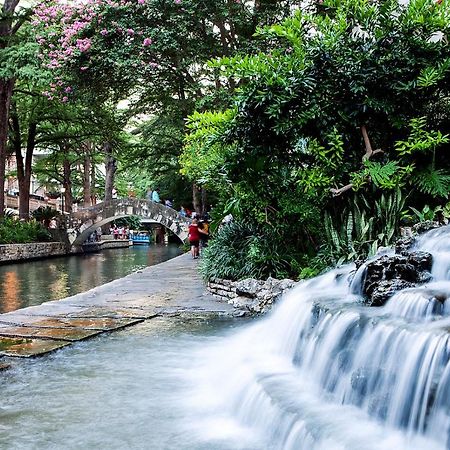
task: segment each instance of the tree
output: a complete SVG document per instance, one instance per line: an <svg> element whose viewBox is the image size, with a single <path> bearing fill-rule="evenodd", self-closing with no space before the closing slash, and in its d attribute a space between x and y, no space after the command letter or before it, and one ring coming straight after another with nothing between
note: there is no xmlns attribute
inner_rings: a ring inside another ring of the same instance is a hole
<svg viewBox="0 0 450 450"><path fill-rule="evenodd" d="M356 200L359 208L366 207L361 200L362 192L368 199L368 216L375 214L375 205L382 195L392 195L399 188L405 195L413 191L415 201L420 202L423 195L431 202L448 197L450 190L450 161L442 150L447 147L449 85L450 77L450 55L445 36L450 32L449 5L428 0L414 0L405 4L392 0L380 3L326 0L318 9L300 10L282 23L259 30L259 37L266 39L269 51L222 58L211 66L241 85L229 109L221 113L193 114L190 119L191 129L182 158L183 170L195 181L214 178L211 174L222 174L224 196L232 197L237 216L248 221L280 230L281 239L288 240L304 252L304 242L319 244L326 242L323 226L325 212L340 224L349 218L342 218L342 211Z"/></svg>
<svg viewBox="0 0 450 450"><path fill-rule="evenodd" d="M60 98L63 102L80 95L90 97L93 101L115 103L124 98L132 99L130 116L142 113L155 115L156 120L149 121L155 126L162 122L171 122L178 131L176 141L159 156L164 156L164 167L173 166L172 177L178 172L177 163L173 164L181 151L184 128L183 119L192 112L197 102L202 101L204 105L221 102L223 95L214 91L215 86L227 89L234 88L234 83L222 86L222 79L206 63L210 58L257 46L253 38L256 26L287 15L292 5L300 2L286 1L277 2L265 0L253 2L212 1L186 0L182 3L170 0L140 0L116 3L101 1L85 6L59 1L48 2L37 8L35 24L39 29L39 42L43 49L47 65L54 73L57 88L48 94L53 98ZM154 159L156 147L140 146L140 150L150 149L147 159ZM115 165L110 158L107 165L113 173ZM119 154L111 148L116 159ZM204 98L207 94L215 92L212 96ZM105 148L110 149L110 145L105 144Z"/></svg>
<svg viewBox="0 0 450 450"><path fill-rule="evenodd" d="M10 107L11 99L15 82L17 75L22 69L21 64L16 64L22 59L22 54L20 50L15 47L14 39L23 24L29 15L29 10L20 11L19 14L15 14L20 0L4 0L0 14L0 119L0 217L4 215L5 193L5 166L7 153L8 125Z"/></svg>

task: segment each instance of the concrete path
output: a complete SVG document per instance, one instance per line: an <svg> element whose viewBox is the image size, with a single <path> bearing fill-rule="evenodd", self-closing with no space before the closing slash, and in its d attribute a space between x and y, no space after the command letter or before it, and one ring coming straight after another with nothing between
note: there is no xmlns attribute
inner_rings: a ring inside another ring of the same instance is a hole
<svg viewBox="0 0 450 450"><path fill-rule="evenodd" d="M209 315L236 315L236 311L231 305L217 300L204 290L204 286L197 270L198 261L193 261L188 253L161 264L151 267L77 295L58 301L52 301L0 315L0 356L25 357L41 355L104 332L112 331L163 315L190 317Z"/></svg>

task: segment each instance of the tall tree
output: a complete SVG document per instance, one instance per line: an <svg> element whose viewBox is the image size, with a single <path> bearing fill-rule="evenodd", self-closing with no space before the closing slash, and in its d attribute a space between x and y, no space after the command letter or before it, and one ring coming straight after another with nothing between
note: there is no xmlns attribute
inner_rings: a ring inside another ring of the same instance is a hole
<svg viewBox="0 0 450 450"><path fill-rule="evenodd" d="M0 72L0 216L4 215L5 191L5 168L7 152L8 129L8 125L10 106L15 80L14 71L9 67L10 70L5 73ZM0 63L6 63L6 50L11 43L13 36L16 34L22 23L22 18L18 19L14 16L20 0L4 0L1 11L0 22Z"/></svg>

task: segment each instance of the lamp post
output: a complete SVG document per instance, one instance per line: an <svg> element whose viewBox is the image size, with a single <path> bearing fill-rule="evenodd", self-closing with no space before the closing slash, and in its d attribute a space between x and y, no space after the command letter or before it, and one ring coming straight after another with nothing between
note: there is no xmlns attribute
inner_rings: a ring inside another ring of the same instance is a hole
<svg viewBox="0 0 450 450"><path fill-rule="evenodd" d="M64 213L64 201L65 191L66 191L65 187L61 187L60 189L61 197L61 208L63 215Z"/></svg>

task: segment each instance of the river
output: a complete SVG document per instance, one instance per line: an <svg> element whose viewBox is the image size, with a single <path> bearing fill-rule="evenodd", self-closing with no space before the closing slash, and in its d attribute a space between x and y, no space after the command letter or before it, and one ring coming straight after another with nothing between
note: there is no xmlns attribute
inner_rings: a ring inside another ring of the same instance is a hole
<svg viewBox="0 0 450 450"><path fill-rule="evenodd" d="M181 249L175 244L164 245L134 246L129 248L109 249L96 253L53 258L0 266L0 313L8 312L29 306L40 304L46 301L57 300L83 292L95 287L125 276L137 270L160 263L181 254Z"/></svg>

